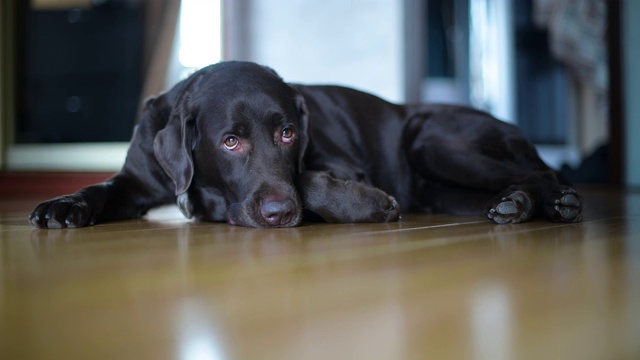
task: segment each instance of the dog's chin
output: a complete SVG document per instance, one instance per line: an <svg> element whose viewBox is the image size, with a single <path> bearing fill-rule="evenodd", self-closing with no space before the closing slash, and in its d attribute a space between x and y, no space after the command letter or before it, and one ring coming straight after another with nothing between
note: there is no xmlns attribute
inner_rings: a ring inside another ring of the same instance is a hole
<svg viewBox="0 0 640 360"><path fill-rule="evenodd" d="M290 219L277 224L272 224L263 219L258 210L251 211L251 206L246 206L241 203L230 204L228 211L227 221L230 225L254 228L286 228L298 226L302 223L302 211L301 206L296 206L296 210L294 215L290 217Z"/></svg>

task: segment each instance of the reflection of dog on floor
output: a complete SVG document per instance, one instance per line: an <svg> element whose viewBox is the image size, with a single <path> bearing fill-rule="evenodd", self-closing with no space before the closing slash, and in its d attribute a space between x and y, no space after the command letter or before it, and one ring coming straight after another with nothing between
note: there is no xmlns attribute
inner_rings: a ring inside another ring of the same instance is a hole
<svg viewBox="0 0 640 360"><path fill-rule="evenodd" d="M113 220L139 218L152 207L175 202L186 216L208 221L226 221L232 224L253 227L287 227L300 225L305 211L330 222L381 222L399 220L400 207L407 212L483 213L495 223L518 223L539 215L553 221L576 222L581 220L581 200L579 195L539 158L534 147L515 127L497 120L485 113L465 107L441 105L395 105L363 92L337 86L306 86L287 84L271 69L247 62L223 62L200 70L165 93L147 101L122 170L110 180L40 204L30 216L32 225L42 228L80 227Z"/></svg>

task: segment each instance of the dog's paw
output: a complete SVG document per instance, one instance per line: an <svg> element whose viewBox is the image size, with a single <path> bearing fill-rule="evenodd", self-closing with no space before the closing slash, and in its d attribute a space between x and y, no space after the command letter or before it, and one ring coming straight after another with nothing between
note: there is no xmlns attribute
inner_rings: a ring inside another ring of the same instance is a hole
<svg viewBox="0 0 640 360"><path fill-rule="evenodd" d="M377 222L388 222L400 220L400 206L394 197L389 195L382 190L360 182L333 178L326 172L319 172L309 171L302 174L297 181L297 186L301 194L305 209L321 217L324 221L342 223Z"/></svg>
<svg viewBox="0 0 640 360"><path fill-rule="evenodd" d="M378 216L380 217L382 222L391 222L400 220L400 207L396 199L392 196L387 196L386 203L387 204L383 206L382 210Z"/></svg>
<svg viewBox="0 0 640 360"><path fill-rule="evenodd" d="M387 222L398 221L400 218L400 206L394 197L377 188L367 186L360 183L352 183L358 190L353 192L358 196L351 197L352 203L344 211L350 213L345 217L351 222Z"/></svg>
<svg viewBox="0 0 640 360"><path fill-rule="evenodd" d="M575 189L568 187L564 187L553 191L545 203L544 212L545 210L545 216L550 220L560 222L568 222L570 223L582 221L582 201L580 196Z"/></svg>
<svg viewBox="0 0 640 360"><path fill-rule="evenodd" d="M37 206L29 216L29 220L32 225L39 228L46 229L76 228L93 225L95 223L94 212L90 205L80 197L75 195L67 195L43 202Z"/></svg>
<svg viewBox="0 0 640 360"><path fill-rule="evenodd" d="M485 213L488 218L494 222L500 224L514 224L523 222L529 219L533 214L533 202L529 195L525 191L517 190L505 196L500 197L492 202L489 208Z"/></svg>

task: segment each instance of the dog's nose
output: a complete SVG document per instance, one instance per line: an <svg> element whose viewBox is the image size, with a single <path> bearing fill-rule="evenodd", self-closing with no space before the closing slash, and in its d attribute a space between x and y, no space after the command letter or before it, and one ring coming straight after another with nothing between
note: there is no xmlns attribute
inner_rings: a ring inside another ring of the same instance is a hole
<svg viewBox="0 0 640 360"><path fill-rule="evenodd" d="M296 211L294 203L290 200L283 200L283 201L267 199L262 202L260 209L261 214L266 223L271 226L280 226L289 224L292 220Z"/></svg>

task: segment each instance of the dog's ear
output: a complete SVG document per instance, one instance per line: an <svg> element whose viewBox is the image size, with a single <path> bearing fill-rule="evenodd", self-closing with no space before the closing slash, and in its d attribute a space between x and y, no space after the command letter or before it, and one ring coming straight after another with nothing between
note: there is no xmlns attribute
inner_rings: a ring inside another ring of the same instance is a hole
<svg viewBox="0 0 640 360"><path fill-rule="evenodd" d="M179 97L177 102L170 111L169 118L164 128L159 131L155 137L153 146L156 158L168 176L172 179L175 184L175 194L178 195L185 193L189 187L193 178L194 172L194 168L192 156L192 150L196 135L195 117L189 106L189 96L186 92Z"/></svg>
<svg viewBox="0 0 640 360"><path fill-rule="evenodd" d="M309 143L308 126L309 116L308 111L304 97L295 89L296 95L296 104L298 115L298 127L299 151L298 156L297 169L298 173L302 173L304 169L304 157L307 147Z"/></svg>

